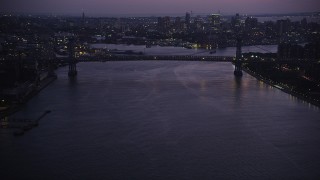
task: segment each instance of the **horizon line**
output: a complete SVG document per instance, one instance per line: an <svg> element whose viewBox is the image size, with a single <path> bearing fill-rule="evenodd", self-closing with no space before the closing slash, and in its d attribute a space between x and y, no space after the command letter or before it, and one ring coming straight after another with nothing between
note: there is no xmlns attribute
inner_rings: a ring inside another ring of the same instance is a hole
<svg viewBox="0 0 320 180"><path fill-rule="evenodd" d="M36 15L57 16L62 16L81 17L83 12L84 14L85 12L86 17L153 17L164 16L175 17L184 16L188 11L190 14L190 10L183 13L116 13L109 13L111 14L105 13L92 13L83 11L79 11L79 13L75 12L20 12L0 11L0 14L21 15ZM219 14L227 16L231 16L237 14L249 16L258 16L271 15L275 16L286 15L290 15L294 16L305 15L316 14L320 16L320 11L308 11L304 12L300 12L272 13L247 13L231 12L227 12L217 13ZM207 15L214 14L214 12L207 12L209 13L203 12L205 13L192 13L194 17L195 16L203 16Z"/></svg>

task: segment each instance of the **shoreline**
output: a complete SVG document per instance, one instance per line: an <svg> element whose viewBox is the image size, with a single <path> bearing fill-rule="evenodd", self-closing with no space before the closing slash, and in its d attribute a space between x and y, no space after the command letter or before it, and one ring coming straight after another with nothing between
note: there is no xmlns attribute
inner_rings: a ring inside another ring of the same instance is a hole
<svg viewBox="0 0 320 180"><path fill-rule="evenodd" d="M51 83L57 79L57 76L55 75L54 75L46 77L44 80L42 80L37 88L36 88L31 92L23 98L22 103L12 105L11 108L9 105L8 109L7 109L2 112L0 112L0 119L10 116L19 111L28 101L39 93L45 88L51 84Z"/></svg>
<svg viewBox="0 0 320 180"><path fill-rule="evenodd" d="M243 71L260 81L262 81L262 82L278 89L297 98L299 98L301 100L311 104L319 108L320 108L320 102L309 98L305 97L302 95L296 92L294 92L290 89L279 84L276 84L271 81L267 80L262 77L259 77L255 72L250 70L246 68L243 68Z"/></svg>

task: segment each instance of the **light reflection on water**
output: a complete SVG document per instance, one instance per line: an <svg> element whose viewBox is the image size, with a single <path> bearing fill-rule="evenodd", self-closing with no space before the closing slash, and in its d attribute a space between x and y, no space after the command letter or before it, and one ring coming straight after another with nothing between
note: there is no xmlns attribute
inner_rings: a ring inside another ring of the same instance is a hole
<svg viewBox="0 0 320 180"><path fill-rule="evenodd" d="M27 106L15 116L31 118L48 109L53 112L42 120L39 127L33 129L20 138L15 138L10 134L0 134L0 167L3 179L67 179L227 179L266 179L270 178L281 179L311 179L319 177L320 157L318 151L320 147L320 113L319 108L306 104L279 90L258 81L246 73L241 79L234 77L232 64L228 63L157 61L143 62L78 63L78 76L74 79L68 79L66 67L58 70L58 79L29 102Z"/></svg>

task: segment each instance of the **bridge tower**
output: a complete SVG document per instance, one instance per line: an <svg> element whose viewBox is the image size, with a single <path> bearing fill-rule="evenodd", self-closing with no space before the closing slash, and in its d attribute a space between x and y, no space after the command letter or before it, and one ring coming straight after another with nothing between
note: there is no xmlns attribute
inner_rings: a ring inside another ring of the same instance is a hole
<svg viewBox="0 0 320 180"><path fill-rule="evenodd" d="M241 38L238 37L237 40L236 58L235 62L235 66L234 75L237 77L241 77L243 75L242 70L242 52L241 47L242 49L241 40L242 42Z"/></svg>
<svg viewBox="0 0 320 180"><path fill-rule="evenodd" d="M74 47L75 41L72 37L71 39L70 37L68 46L69 54L69 69L68 73L69 77L75 77L77 74L76 63L75 56Z"/></svg>

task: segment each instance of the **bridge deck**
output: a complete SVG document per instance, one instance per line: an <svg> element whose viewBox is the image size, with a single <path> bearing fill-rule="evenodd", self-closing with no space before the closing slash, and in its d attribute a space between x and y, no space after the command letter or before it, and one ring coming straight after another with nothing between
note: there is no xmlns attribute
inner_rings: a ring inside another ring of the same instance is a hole
<svg viewBox="0 0 320 180"><path fill-rule="evenodd" d="M173 55L125 55L107 55L109 56L97 57L81 57L77 59L78 62L99 61L117 61L136 60L168 60L187 61L212 61L227 62L231 62L236 59L234 58L236 57L224 56L197 56Z"/></svg>
<svg viewBox="0 0 320 180"><path fill-rule="evenodd" d="M222 62L233 62L237 59L236 58L231 56L202 56L182 55L107 55L103 56L92 56L80 57L75 59L75 63L82 62L95 62L116 61L124 61L145 60L152 60L185 61L201 61ZM252 59L248 60L242 60L243 63L257 63L264 62L291 63L319 63L319 60L301 59L267 59L263 60L255 59ZM70 62L70 58L59 58L57 59L61 62Z"/></svg>

